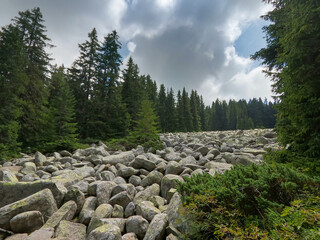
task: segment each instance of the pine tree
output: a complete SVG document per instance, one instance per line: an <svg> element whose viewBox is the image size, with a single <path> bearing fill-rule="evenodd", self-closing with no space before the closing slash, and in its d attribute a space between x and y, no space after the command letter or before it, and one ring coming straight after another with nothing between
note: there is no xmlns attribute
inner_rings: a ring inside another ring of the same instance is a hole
<svg viewBox="0 0 320 240"><path fill-rule="evenodd" d="M177 131L177 116L175 104L174 93L173 89L171 88L166 97L166 105L165 103L166 109L166 119L167 131L169 132L173 132Z"/></svg>
<svg viewBox="0 0 320 240"><path fill-rule="evenodd" d="M20 128L18 120L22 113L21 102L19 98L21 93L23 93L27 75L26 77L25 68L27 59L24 53L24 46L21 37L21 33L18 28L11 25L2 28L0 32L0 103L1 101L0 110L0 159L10 157L19 151L18 133Z"/></svg>
<svg viewBox="0 0 320 240"><path fill-rule="evenodd" d="M53 150L60 148L61 149L73 149L73 145L77 142L77 125L75 121L75 105L76 101L68 84L66 78L64 71L64 66L58 68L56 67L54 68L51 79L49 100L49 104L51 112L51 116L55 127L55 136L51 144L54 148Z"/></svg>
<svg viewBox="0 0 320 240"><path fill-rule="evenodd" d="M141 102L141 107L137 115L138 121L137 119L136 124L132 132L131 131L131 136L136 144L140 144L145 147L147 148L152 147L158 148L158 147L160 143L160 139L158 133L159 131L157 125L157 118L152 107L151 101L146 98Z"/></svg>
<svg viewBox="0 0 320 240"><path fill-rule="evenodd" d="M199 109L199 105L197 101L198 99L197 92L193 90L191 91L190 102L190 108L192 119L192 130L197 132L200 131L200 122Z"/></svg>
<svg viewBox="0 0 320 240"><path fill-rule="evenodd" d="M158 101L157 110L159 118L160 127L162 132L166 132L167 130L167 118L166 113L167 115L166 108L166 92L164 84L161 84L158 96Z"/></svg>
<svg viewBox="0 0 320 240"><path fill-rule="evenodd" d="M193 131L192 116L191 114L190 99L187 92L186 91L184 87L182 93L181 98L182 118L183 129L186 131L191 132Z"/></svg>
<svg viewBox="0 0 320 240"><path fill-rule="evenodd" d="M75 61L70 69L68 74L70 85L73 91L74 95L77 100L76 109L76 117L81 138L88 138L96 136L96 131L98 131L94 117L94 113L93 110L95 109L92 105L92 99L94 98L93 91L93 86L97 83L98 79L98 75L99 59L98 51L100 47L98 40L96 29L94 28L88 35L89 40L87 40L83 43L79 45L80 53L80 57Z"/></svg>
<svg viewBox="0 0 320 240"><path fill-rule="evenodd" d="M178 90L177 97L177 104L176 108L177 116L177 131L184 132L186 131L186 127L183 122L183 106L181 92L182 91Z"/></svg>
<svg viewBox="0 0 320 240"><path fill-rule="evenodd" d="M94 115L95 122L100 126L95 136L96 138L103 139L124 136L126 129L126 116L125 107L122 101L121 97L119 77L120 67L122 63L119 51L121 48L121 44L117 32L114 30L105 37L102 46L99 51L99 75L97 83L94 86L94 95L93 99Z"/></svg>
<svg viewBox="0 0 320 240"><path fill-rule="evenodd" d="M45 35L46 29L43 24L44 20L39 8L35 8L24 12L19 12L19 16L14 19L14 24L20 31L24 47L24 51L27 57L27 61L25 66L25 70L27 77L25 82L24 80L24 90L20 96L22 109L22 113L19 119L19 123L21 127L19 133L19 140L23 143L23 147L36 147L42 145L52 139L53 127L50 122L49 110L47 106L48 90L48 74L50 65L49 63L50 59L48 54L45 49L52 46L49 42L51 40Z"/></svg>
<svg viewBox="0 0 320 240"><path fill-rule="evenodd" d="M320 23L320 2L316 0L303 1L297 0L284 0L272 1L268 0L275 8L263 17L271 23L264 28L267 41L267 47L260 50L252 57L255 59L263 59L262 63L268 67L268 74L272 77L273 83L273 91L277 94L279 103L277 106L278 113L277 120L278 139L283 145L290 144L292 151L308 157L319 158L320 154L320 80L320 73L319 69L320 63L320 44L319 46L320 33L319 29Z"/></svg>
<svg viewBox="0 0 320 240"><path fill-rule="evenodd" d="M137 114L139 111L143 95L143 88L141 83L141 79L139 75L139 69L137 65L136 65L133 60L131 56L128 61L127 66L123 71L123 76L122 91L121 93L123 102L126 106L127 111L132 121L131 130L133 126L134 128L135 122L136 122L138 118Z"/></svg>

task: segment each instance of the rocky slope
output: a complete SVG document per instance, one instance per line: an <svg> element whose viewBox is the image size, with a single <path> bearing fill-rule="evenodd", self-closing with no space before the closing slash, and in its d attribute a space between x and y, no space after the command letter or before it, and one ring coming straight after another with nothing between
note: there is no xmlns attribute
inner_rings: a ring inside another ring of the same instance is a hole
<svg viewBox="0 0 320 240"><path fill-rule="evenodd" d="M167 148L154 154L144 150L141 146L126 152L108 152L105 144L94 145L87 149L79 149L72 153L65 151L46 156L38 152L33 156L25 155L21 158L0 165L0 239L16 240L55 239L64 239L85 240L102 239L127 240L131 239L158 240L166 239L170 240L179 239L179 231L183 231L185 224L179 217L180 197L176 190L176 180L181 181L194 174L223 172L236 164L246 165L263 161L262 155L266 150L279 148L275 141L276 134L270 129L264 130L232 131L217 132L162 134L161 139Z"/></svg>

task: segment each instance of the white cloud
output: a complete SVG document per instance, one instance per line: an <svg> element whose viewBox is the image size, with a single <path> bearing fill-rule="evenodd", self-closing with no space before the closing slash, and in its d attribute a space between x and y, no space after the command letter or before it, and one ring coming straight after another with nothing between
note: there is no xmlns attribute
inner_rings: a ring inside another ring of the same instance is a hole
<svg viewBox="0 0 320 240"><path fill-rule="evenodd" d="M272 8L268 5L264 4L259 0L210 0L120 0L67 0L44 0L40 1L36 0L0 0L0 25L8 24L8 20L16 16L17 12L39 6L43 13L49 36L57 47L51 50L57 63L63 63L68 67L76 58L79 54L78 43L84 42L92 28L96 26L100 40L111 31L116 29L122 42L125 43L129 52L139 66L141 74L148 74L159 83L164 83L168 88L173 87L176 92L184 87L189 91L196 88L208 104L217 97L225 99L231 98L269 97L271 93L270 88L270 80L265 78L261 67L252 69L253 64L250 59L238 56L234 47L236 39L241 35L244 28L253 22L257 21L261 15ZM124 56L125 63L129 56Z"/></svg>
<svg viewBox="0 0 320 240"><path fill-rule="evenodd" d="M136 45L134 42L131 41L127 43L127 47L130 53L133 53L135 51Z"/></svg>

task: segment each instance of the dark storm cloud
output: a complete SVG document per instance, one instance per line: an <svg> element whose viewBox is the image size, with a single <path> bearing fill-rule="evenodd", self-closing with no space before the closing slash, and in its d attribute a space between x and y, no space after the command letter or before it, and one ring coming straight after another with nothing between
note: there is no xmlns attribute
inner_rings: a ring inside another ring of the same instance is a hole
<svg viewBox="0 0 320 240"><path fill-rule="evenodd" d="M97 28L100 40L114 28L119 32L121 40L127 45L131 55L139 66L142 73L148 74L159 83L164 83L168 87L172 87L176 90L181 89L186 86L188 90L196 89L204 96L207 103L218 97L225 98L247 98L257 96L270 97L270 85L261 72L261 68L253 68L252 63L249 59L237 56L234 46L234 42L241 34L242 29L259 18L269 8L258 0L117 0L6 0L0 0L0 25L9 24L9 19L17 15L17 12L39 6L44 16L49 36L57 47L51 50L57 63L69 66L79 54L77 44L86 40L88 33L93 27Z"/></svg>

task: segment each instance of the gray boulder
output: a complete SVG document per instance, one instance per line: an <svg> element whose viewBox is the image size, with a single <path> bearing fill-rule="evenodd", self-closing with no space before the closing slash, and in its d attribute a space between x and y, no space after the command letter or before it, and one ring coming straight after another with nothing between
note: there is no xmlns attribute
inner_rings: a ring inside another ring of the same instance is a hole
<svg viewBox="0 0 320 240"><path fill-rule="evenodd" d="M95 240L99 239L112 240L122 240L120 228L118 226L109 224L105 224L95 229L88 235L87 240Z"/></svg>
<svg viewBox="0 0 320 240"><path fill-rule="evenodd" d="M129 233L135 233L138 238L139 239L143 239L149 226L149 225L148 221L141 216L132 216L128 218L126 224L126 232Z"/></svg>
<svg viewBox="0 0 320 240"><path fill-rule="evenodd" d="M155 169L156 168L156 164L152 161L147 159L146 156L142 155L138 155L134 160L129 163L129 167L130 166L136 169L140 169L143 168L149 171L151 171Z"/></svg>
<svg viewBox="0 0 320 240"><path fill-rule="evenodd" d="M156 215L155 215L148 228L146 234L144 238L144 240L160 240L164 239L166 232L166 228L168 224L168 218L167 214L158 214Z"/></svg>
<svg viewBox="0 0 320 240"><path fill-rule="evenodd" d="M47 220L43 228L56 228L60 222L60 221L65 220L72 220L77 210L77 206L75 202L71 200L67 202Z"/></svg>
<svg viewBox="0 0 320 240"><path fill-rule="evenodd" d="M41 212L37 211L27 211L29 212L24 212L17 215L10 220L10 226L12 231L16 233L30 233L41 228L43 226L44 222L43 216L42 216Z"/></svg>
<svg viewBox="0 0 320 240"><path fill-rule="evenodd" d="M163 177L163 174L160 172L156 170L155 170L151 172L141 181L141 186L146 187L151 185L155 183L157 184L161 184L161 181Z"/></svg>
<svg viewBox="0 0 320 240"><path fill-rule="evenodd" d="M62 220L56 230L55 235L57 239L79 240L86 240L86 227L84 224L76 223L64 220Z"/></svg>
<svg viewBox="0 0 320 240"><path fill-rule="evenodd" d="M108 203L109 201L114 187L118 186L117 185L115 182L111 181L102 181L97 184L96 193L97 198L98 202L98 205L105 203Z"/></svg>
<svg viewBox="0 0 320 240"><path fill-rule="evenodd" d="M87 198L86 198L85 202L81 211L79 215L79 222L84 224L87 225L88 225L92 217L97 206L97 198L95 197L89 197Z"/></svg>
<svg viewBox="0 0 320 240"><path fill-rule="evenodd" d="M132 151L128 151L116 155L112 155L104 157L103 157L102 161L104 164L108 164L115 165L118 163L120 163L125 164L123 163L128 163L132 160L133 160L135 156L133 152Z"/></svg>
<svg viewBox="0 0 320 240"><path fill-rule="evenodd" d="M141 201L136 207L136 211L137 215L140 215L146 219L150 222L154 217L156 215L161 213L161 211L155 207L153 203L149 201Z"/></svg>
<svg viewBox="0 0 320 240"><path fill-rule="evenodd" d="M137 193L133 200L134 204L137 204L143 201L149 200L150 198L154 196L158 196L160 192L160 186L157 184L153 184L142 191Z"/></svg>
<svg viewBox="0 0 320 240"><path fill-rule="evenodd" d="M161 183L161 196L166 199L167 197L167 192L172 188L176 188L177 184L176 180L177 181L184 182L183 178L180 176L170 174L163 176Z"/></svg>
<svg viewBox="0 0 320 240"><path fill-rule="evenodd" d="M57 206L54 198L51 191L49 189L45 189L28 197L10 204L0 208L0 227L5 229L10 230L10 220L15 216L21 213L29 211L40 211L43 216L45 221L47 221L53 213L57 211Z"/></svg>

